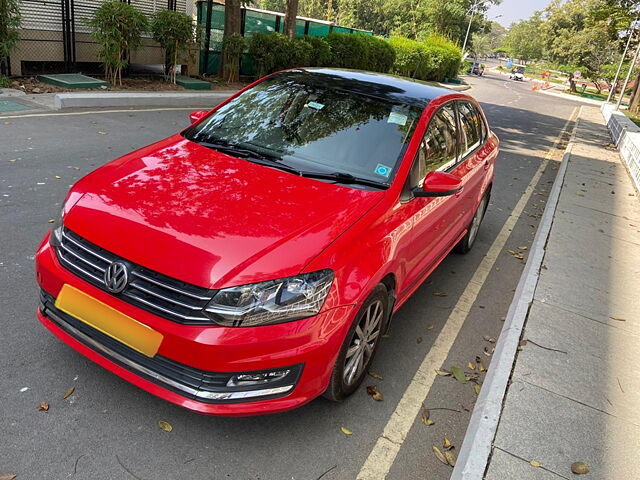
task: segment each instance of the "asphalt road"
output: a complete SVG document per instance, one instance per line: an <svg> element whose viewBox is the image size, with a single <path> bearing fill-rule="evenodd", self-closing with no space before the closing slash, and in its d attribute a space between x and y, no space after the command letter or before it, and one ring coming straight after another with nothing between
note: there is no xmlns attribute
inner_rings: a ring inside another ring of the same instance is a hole
<svg viewBox="0 0 640 480"><path fill-rule="evenodd" d="M466 257L452 253L396 316L389 338L385 338L372 369L384 379L369 378L364 385L376 385L385 398L382 402L372 401L363 388L341 405L318 399L297 410L277 415L248 418L220 418L199 416L151 396L82 357L53 337L34 317L38 294L33 272L33 255L38 242L49 226L48 220L56 217L68 187L82 175L120 155L164 137L186 125L188 111L138 111L10 118L0 117L0 421L0 474L15 473L19 479L183 479L319 479L355 479L415 374L491 246L578 104L531 92L528 85L511 82L507 78L489 74L482 78L473 78L471 94L481 101L492 127L502 141L491 204L474 248ZM480 289L442 367L449 369L452 363L464 367L479 356L486 367L491 359L482 352L493 345L484 339L498 336L526 257L534 234L562 152L558 149L553 156ZM451 377L436 377L425 401L434 425L424 425L420 415L408 419L410 428L389 471L389 479L446 479L452 469L439 462L432 453L431 445L441 445L445 436L459 449L476 398L473 383L461 384ZM157 428L160 419L174 426L170 434ZM51 404L48 413L35 409L42 400ZM76 391L66 400L61 397L72 386ZM516 258L508 250L521 253L525 259ZM344 435L340 427L346 427L354 434Z"/></svg>

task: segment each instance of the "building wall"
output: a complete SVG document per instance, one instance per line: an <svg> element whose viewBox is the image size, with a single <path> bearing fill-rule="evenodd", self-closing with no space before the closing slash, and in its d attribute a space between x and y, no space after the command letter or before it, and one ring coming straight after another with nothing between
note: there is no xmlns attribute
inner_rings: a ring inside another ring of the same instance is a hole
<svg viewBox="0 0 640 480"><path fill-rule="evenodd" d="M21 0L20 7L22 18L21 41L11 56L11 71L13 75L22 75L23 62L64 62L62 0ZM73 5L75 20L75 37L76 61L80 63L89 62L100 62L98 55L101 48L92 39L86 22L104 0L74 0ZM141 48L132 53L131 58L132 63L147 64L163 64L164 58L162 50L151 38L145 37ZM167 8L168 0L130 0L131 5L150 16L157 11ZM194 0L176 0L176 9L193 17L195 13Z"/></svg>

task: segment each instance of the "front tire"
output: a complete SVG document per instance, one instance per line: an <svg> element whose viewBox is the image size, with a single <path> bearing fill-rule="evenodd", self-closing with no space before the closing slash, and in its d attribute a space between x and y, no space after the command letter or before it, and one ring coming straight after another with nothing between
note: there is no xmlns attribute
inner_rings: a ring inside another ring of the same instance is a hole
<svg viewBox="0 0 640 480"><path fill-rule="evenodd" d="M464 237L460 241L455 248L458 253L465 254L470 251L474 244L482 221L488 205L489 193L487 192L481 200Z"/></svg>
<svg viewBox="0 0 640 480"><path fill-rule="evenodd" d="M356 391L366 375L378 348L389 316L389 299L388 292L385 286L380 284L374 290L363 304L356 316L353 323L346 336L335 363L329 385L323 396L332 401L341 401Z"/></svg>

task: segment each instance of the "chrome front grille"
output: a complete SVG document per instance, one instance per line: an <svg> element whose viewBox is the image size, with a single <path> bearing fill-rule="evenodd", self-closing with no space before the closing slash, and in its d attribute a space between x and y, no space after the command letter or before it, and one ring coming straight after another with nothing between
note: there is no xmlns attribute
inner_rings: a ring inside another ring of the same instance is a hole
<svg viewBox="0 0 640 480"><path fill-rule="evenodd" d="M130 282L121 293L109 293L131 304L173 321L186 324L214 324L205 314L203 310L216 291L189 284L158 273L128 261L89 242L65 227L62 232L60 246L56 248L58 258L63 266L80 277L101 289L107 291L104 279L105 269L116 260L128 265L131 276Z"/></svg>

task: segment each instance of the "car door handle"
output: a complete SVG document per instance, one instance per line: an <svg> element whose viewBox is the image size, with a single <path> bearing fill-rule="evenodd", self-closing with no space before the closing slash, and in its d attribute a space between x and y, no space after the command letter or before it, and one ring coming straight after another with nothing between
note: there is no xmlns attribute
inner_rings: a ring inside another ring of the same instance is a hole
<svg viewBox="0 0 640 480"><path fill-rule="evenodd" d="M484 170L488 170L490 167L490 162L491 161L487 160L485 161L483 166Z"/></svg>
<svg viewBox="0 0 640 480"><path fill-rule="evenodd" d="M455 193L455 197L459 197L463 194L464 190L464 187L462 187L459 191Z"/></svg>

